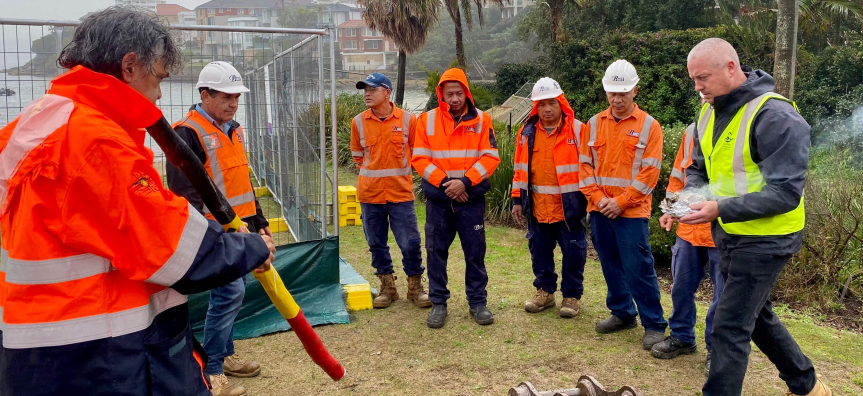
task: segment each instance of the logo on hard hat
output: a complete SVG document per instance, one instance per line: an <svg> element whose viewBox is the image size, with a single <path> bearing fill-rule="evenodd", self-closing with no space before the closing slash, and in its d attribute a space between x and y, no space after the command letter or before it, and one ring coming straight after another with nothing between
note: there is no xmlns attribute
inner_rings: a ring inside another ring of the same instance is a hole
<svg viewBox="0 0 863 396"><path fill-rule="evenodd" d="M626 78L618 76L613 76L612 81L617 82L624 82Z"/></svg>
<svg viewBox="0 0 863 396"><path fill-rule="evenodd" d="M241 77L237 75L231 75L230 74L229 79L231 82L235 82L242 81Z"/></svg>

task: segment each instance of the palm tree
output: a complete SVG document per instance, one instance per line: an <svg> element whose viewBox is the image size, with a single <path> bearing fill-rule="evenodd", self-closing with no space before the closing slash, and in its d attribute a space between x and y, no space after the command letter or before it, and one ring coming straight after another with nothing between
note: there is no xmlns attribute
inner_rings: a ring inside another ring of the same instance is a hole
<svg viewBox="0 0 863 396"><path fill-rule="evenodd" d="M438 8L440 4L440 0L358 0L359 5L365 8L363 18L370 29L379 31L394 42L399 49L399 57L398 74L395 103L401 107L404 98L406 63L406 55L415 53L424 47L430 30L438 21Z"/></svg>
<svg viewBox="0 0 863 396"><path fill-rule="evenodd" d="M790 99L793 98L794 83L796 64L798 17L799 10L798 5L798 0L778 0L776 36L773 77L776 79L776 92Z"/></svg>
<svg viewBox="0 0 863 396"><path fill-rule="evenodd" d="M467 65L464 52L462 25L462 13L463 11L465 21L469 30L472 30L473 22L472 4L476 6L477 21L480 27L484 25L483 8L484 3L489 3L497 5L502 8L505 2L509 4L510 0L443 0L444 5L453 21L455 25L456 51L459 68L466 69Z"/></svg>

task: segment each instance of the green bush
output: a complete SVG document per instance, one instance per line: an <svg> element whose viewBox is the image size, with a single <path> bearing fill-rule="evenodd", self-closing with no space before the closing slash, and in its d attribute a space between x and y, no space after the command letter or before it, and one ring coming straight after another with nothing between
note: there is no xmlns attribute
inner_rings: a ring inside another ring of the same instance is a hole
<svg viewBox="0 0 863 396"><path fill-rule="evenodd" d="M676 224L670 231L666 231L659 226L659 219L663 213L655 212L652 216L649 223L649 242L652 254L655 262L655 266L663 266L667 267L671 265L672 253L672 247L676 240Z"/></svg>
<svg viewBox="0 0 863 396"><path fill-rule="evenodd" d="M486 219L494 223L511 225L515 225L511 212L512 203L511 196L511 187L514 174L514 154L518 133L520 126L513 125L511 133L506 129L506 124L495 122L494 130L501 162L489 180L492 187L486 195Z"/></svg>

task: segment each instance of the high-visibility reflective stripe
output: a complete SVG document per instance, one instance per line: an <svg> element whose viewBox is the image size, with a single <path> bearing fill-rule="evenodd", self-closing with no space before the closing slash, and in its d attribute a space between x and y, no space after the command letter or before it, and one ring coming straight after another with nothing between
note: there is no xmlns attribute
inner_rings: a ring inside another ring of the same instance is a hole
<svg viewBox="0 0 863 396"><path fill-rule="evenodd" d="M558 174L576 172L580 171L578 165L572 164L570 165L562 165L556 166L556 173Z"/></svg>
<svg viewBox="0 0 863 396"><path fill-rule="evenodd" d="M488 175L486 170L483 165L479 162L477 162L473 164L472 168L475 168L480 174L482 178L483 179L487 179Z"/></svg>
<svg viewBox="0 0 863 396"><path fill-rule="evenodd" d="M351 152L353 157L363 157L364 155L364 151L354 151L352 150Z"/></svg>
<svg viewBox="0 0 863 396"><path fill-rule="evenodd" d="M513 189L527 189L527 183L525 182L520 181L518 182L513 182L512 187L513 185Z"/></svg>
<svg viewBox="0 0 863 396"><path fill-rule="evenodd" d="M576 147L580 147L581 146L580 135L580 131L582 126L582 122L574 118L573 123L573 135L574 133L576 143Z"/></svg>
<svg viewBox="0 0 863 396"><path fill-rule="evenodd" d="M652 166L656 168L660 168L661 166L661 160L656 158L646 158L642 159L642 165L643 167Z"/></svg>
<svg viewBox="0 0 863 396"><path fill-rule="evenodd" d="M670 174L670 177L673 178L680 180L682 182L684 182L684 178L685 174L677 168L673 168Z"/></svg>
<svg viewBox="0 0 863 396"><path fill-rule="evenodd" d="M113 269L108 259L91 254L84 254L60 258L41 260L25 260L10 258L9 252L4 249L0 251L0 271L6 273L6 282L11 284L28 285L57 283L86 278L93 275L107 273Z"/></svg>
<svg viewBox="0 0 863 396"><path fill-rule="evenodd" d="M564 184L566 185L561 185L560 188L562 193L567 193L576 192L580 191L578 184Z"/></svg>
<svg viewBox="0 0 863 396"><path fill-rule="evenodd" d="M224 176L221 170L220 163L217 155L216 155L214 150L212 153L207 153L212 178L215 185L226 198L228 195L225 188ZM190 118L184 121L184 123L189 124L196 132L198 134L202 141L207 134L205 128L195 121ZM209 213L208 209L205 204L204 211L205 213Z"/></svg>
<svg viewBox="0 0 863 396"><path fill-rule="evenodd" d="M631 175L631 180L635 180L642 167L644 153L649 137L650 129L654 120L653 117L648 114L645 118L637 145L633 161Z"/></svg>
<svg viewBox="0 0 863 396"><path fill-rule="evenodd" d="M691 157L691 150L692 142L694 138L695 123L688 125L685 131L683 146L683 155L680 166L685 167Z"/></svg>
<svg viewBox="0 0 863 396"><path fill-rule="evenodd" d="M408 174L410 174L409 160L407 155L408 151L408 147L410 128L410 120L413 115L406 111L402 110L403 128L403 141L402 154L403 162L402 166L408 169Z"/></svg>
<svg viewBox="0 0 863 396"><path fill-rule="evenodd" d="M531 185L531 191L540 194L557 194L557 195L561 194L561 190L559 186L543 186Z"/></svg>
<svg viewBox="0 0 863 396"><path fill-rule="evenodd" d="M0 321L0 329L3 333L3 347L13 349L33 348L66 345L106 338L122 336L143 330L150 326L157 315L168 309L186 303L187 297L170 288L168 288L150 296L149 304L122 311L60 321L25 324L11 324ZM2 317L2 308L0 308L0 317Z"/></svg>
<svg viewBox="0 0 863 396"><path fill-rule="evenodd" d="M0 214L5 214L7 207L7 184L16 174L20 166L32 150L44 142L44 140L62 126L67 124L71 113L74 108L74 102L70 99L62 96L51 94L47 94L30 104L23 110L6 146L0 154Z"/></svg>
<svg viewBox="0 0 863 396"><path fill-rule="evenodd" d="M435 159L465 158L471 159L475 159L479 157L479 150L431 150L431 157Z"/></svg>
<svg viewBox="0 0 863 396"><path fill-rule="evenodd" d="M435 121L436 109L433 109L427 112L427 116L426 135L429 136L433 136L435 131Z"/></svg>
<svg viewBox="0 0 863 396"><path fill-rule="evenodd" d="M734 177L735 192L740 196L749 193L747 174L745 166L744 150L746 141L748 138L747 131L752 121L755 116L761 102L767 96L776 95L772 92L767 92L753 99L747 103L740 122L739 127L735 141L734 154L732 160L732 166Z"/></svg>
<svg viewBox="0 0 863 396"><path fill-rule="evenodd" d="M632 183L631 180L624 179L620 178L611 177L595 176L597 184L603 186L609 186L626 188Z"/></svg>
<svg viewBox="0 0 863 396"><path fill-rule="evenodd" d="M227 198L227 201L230 206L235 207L255 201L254 191L250 191L233 197ZM211 214L210 209L205 205L203 209L204 214Z"/></svg>
<svg viewBox="0 0 863 396"><path fill-rule="evenodd" d="M466 172L467 171L461 170L454 170L452 171L446 171L447 177L452 178L460 178L465 176Z"/></svg>
<svg viewBox="0 0 863 396"><path fill-rule="evenodd" d="M477 127L477 132L481 134L483 131L483 114L484 114L481 110L477 109L477 115L479 119L478 128Z"/></svg>
<svg viewBox="0 0 863 396"><path fill-rule="evenodd" d="M363 113L361 113L354 117L354 122L358 131L359 137L360 142L361 146L365 147L364 126L362 121L363 119Z"/></svg>
<svg viewBox="0 0 863 396"><path fill-rule="evenodd" d="M413 150L413 155L416 156L418 155L423 156L427 156L431 157L432 156L432 152L430 149L426 148L416 148L416 146Z"/></svg>
<svg viewBox="0 0 863 396"><path fill-rule="evenodd" d="M633 187L640 192L648 195L652 193L654 189L650 187L637 180L636 180L632 182L632 187Z"/></svg>
<svg viewBox="0 0 863 396"><path fill-rule="evenodd" d="M405 168L397 168L374 170L369 170L365 168L361 168L359 174L360 176L376 178L384 177L397 176L406 176L411 175L411 170L410 166Z"/></svg>
<svg viewBox="0 0 863 396"><path fill-rule="evenodd" d="M697 133L699 140L701 139L713 114L714 109L712 105L707 105L707 108L698 120Z"/></svg>
<svg viewBox="0 0 863 396"><path fill-rule="evenodd" d="M586 178L579 181L579 187L582 188L586 187L590 185L596 184L596 180L594 176L591 176Z"/></svg>
<svg viewBox="0 0 863 396"><path fill-rule="evenodd" d="M595 143L597 136L597 119L598 115L594 115L589 121L590 132L588 144L591 150L591 153L593 157L593 161L589 162L585 162L594 166L594 170L598 172L598 153L595 147Z"/></svg>
<svg viewBox="0 0 863 396"><path fill-rule="evenodd" d="M429 180L430 177L433 172L439 168L433 164L429 164L426 168L423 174L423 178L427 180Z"/></svg>
<svg viewBox="0 0 863 396"><path fill-rule="evenodd" d="M579 159L580 163L583 163L592 165L594 164L593 159L593 157L580 154L579 155Z"/></svg>
<svg viewBox="0 0 863 396"><path fill-rule="evenodd" d="M197 212L194 207L189 204L188 208L189 216L183 230L173 254L147 281L165 286L171 286L182 278L189 269L195 258L208 228L208 224L206 218ZM254 193L252 193L252 202L254 199Z"/></svg>
<svg viewBox="0 0 863 396"><path fill-rule="evenodd" d="M478 154L479 156L488 155L494 158L499 158L499 154L497 150L480 150Z"/></svg>
<svg viewBox="0 0 863 396"><path fill-rule="evenodd" d="M514 163L514 171L522 170L523 171L527 172L528 170L528 166L527 164L519 163Z"/></svg>

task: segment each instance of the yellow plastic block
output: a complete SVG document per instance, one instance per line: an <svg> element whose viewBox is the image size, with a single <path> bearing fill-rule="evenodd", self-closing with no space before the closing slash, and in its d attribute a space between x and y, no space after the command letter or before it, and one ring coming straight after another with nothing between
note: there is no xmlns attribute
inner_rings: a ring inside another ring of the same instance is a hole
<svg viewBox="0 0 863 396"><path fill-rule="evenodd" d="M346 294L346 306L348 310L353 311L365 310L373 308L371 292L369 283L365 283L359 284L344 285L343 288Z"/></svg>
<svg viewBox="0 0 863 396"><path fill-rule="evenodd" d="M288 232L289 230L285 220L282 218L272 218L268 220L270 229L272 233L284 232Z"/></svg>
<svg viewBox="0 0 863 396"><path fill-rule="evenodd" d="M356 187L352 186L339 186L338 189L339 202L340 204L352 202L357 202L357 192Z"/></svg>
<svg viewBox="0 0 863 396"><path fill-rule="evenodd" d="M265 197L270 196L270 193L267 187L263 186L261 187L255 187L254 190L255 196L260 198L261 197Z"/></svg>
<svg viewBox="0 0 863 396"><path fill-rule="evenodd" d="M357 226L362 226L362 221L360 215L339 215L339 226L342 227L350 225Z"/></svg>
<svg viewBox="0 0 863 396"><path fill-rule="evenodd" d="M357 202L352 202L348 203L344 203L339 205L339 212L340 216L351 215L357 215L361 214L361 205Z"/></svg>

